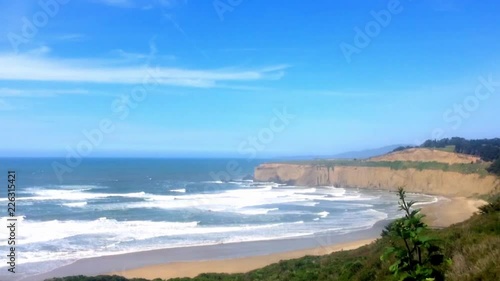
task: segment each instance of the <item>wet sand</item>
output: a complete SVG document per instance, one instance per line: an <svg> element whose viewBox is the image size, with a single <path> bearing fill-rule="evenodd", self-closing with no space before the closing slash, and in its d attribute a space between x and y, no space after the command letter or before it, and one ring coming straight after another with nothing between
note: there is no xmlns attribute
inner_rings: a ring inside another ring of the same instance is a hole
<svg viewBox="0 0 500 281"><path fill-rule="evenodd" d="M355 249L377 240L373 238L371 239L361 240L353 242L343 243L335 245L303 250L295 251L259 256L241 258L226 260L213 260L189 262L179 262L145 267L121 272L116 272L110 273L131 278L143 278L152 279L157 278L194 277L202 273L210 273L214 272L221 273L241 273L246 272L279 262L281 260L285 260L303 257L307 255L325 255L337 251Z"/></svg>

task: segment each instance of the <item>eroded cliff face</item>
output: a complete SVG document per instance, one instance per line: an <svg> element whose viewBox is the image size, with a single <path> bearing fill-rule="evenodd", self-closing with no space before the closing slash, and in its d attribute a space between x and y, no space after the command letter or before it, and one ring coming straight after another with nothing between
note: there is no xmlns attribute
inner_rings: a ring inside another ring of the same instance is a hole
<svg viewBox="0 0 500 281"><path fill-rule="evenodd" d="M500 191L500 178L490 175L481 177L479 174L465 174L454 172L448 172L437 170L423 170L409 169L395 170L385 167L366 167L344 166L328 167L316 165L282 164L262 164L256 168L254 177L256 181L273 181L292 185L311 186L325 186L367 188L394 190L402 186L409 192L416 192L452 196L471 196Z"/></svg>

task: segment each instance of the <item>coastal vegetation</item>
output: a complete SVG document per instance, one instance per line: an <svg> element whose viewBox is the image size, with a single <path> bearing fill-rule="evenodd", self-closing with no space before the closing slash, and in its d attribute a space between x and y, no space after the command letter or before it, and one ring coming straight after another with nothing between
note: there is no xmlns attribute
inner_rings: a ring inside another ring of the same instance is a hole
<svg viewBox="0 0 500 281"><path fill-rule="evenodd" d="M399 207L404 213L403 217L394 221L388 225L383 233L384 236L389 237L391 246L386 248L381 257L381 261L387 261L392 257L396 261L388 268L399 281L418 281L422 280L435 281L439 281L444 280L444 271L446 264L451 264L451 259L446 259L439 244L439 240L427 235L428 231L428 227L422 220L424 216L421 214L419 209L412 209L412 206L417 202L413 201L407 202L405 192L401 187L398 191L399 199Z"/></svg>
<svg viewBox="0 0 500 281"><path fill-rule="evenodd" d="M398 280L391 271L390 266L399 262L397 256L389 255L382 261L380 257L397 242L392 234L394 223L386 229L378 240L369 245L364 246L354 250L337 252L322 256L307 256L302 258L282 261L247 273L237 274L224 274L206 273L194 278L174 278L169 281L275 281L279 280L302 281L318 280L357 281L375 281ZM436 259L445 261L445 257L451 258L451 263L443 263L435 267L438 273L441 269L444 274L444 280L463 281L473 281L477 280L488 281L498 280L500 273L500 196L492 196L489 204L480 208L480 212L464 222L442 229L421 229L419 235L419 241L426 240L428 236L438 240L439 250L434 252L441 256ZM127 279L115 276L107 276L91 277L77 276L71 277L49 279L53 281L144 281L144 279ZM415 220L412 224L418 228L419 224ZM400 239L398 243L405 243ZM431 267L436 266L431 263Z"/></svg>
<svg viewBox="0 0 500 281"><path fill-rule="evenodd" d="M481 161L471 161L467 163L449 163L434 161L397 160L393 161L366 159L322 159L308 160L288 161L284 163L324 166L330 168L337 166L364 167L385 167L394 170L416 169L420 171L425 170L438 170L448 172L456 172L464 174L477 174L484 176L491 174L500 176L500 138L479 140L468 140L461 138L455 137L450 139L434 140L428 140L419 146L401 146L394 149L391 153L417 148L427 148L439 150L447 152L464 154L479 157Z"/></svg>
<svg viewBox="0 0 500 281"><path fill-rule="evenodd" d="M473 155L478 156L484 161L490 162L496 160L500 158L500 138L489 139L467 140L463 138L454 137L452 138L447 138L439 140L428 140L423 143L420 147L427 148L439 148L454 147L454 152L459 153Z"/></svg>
<svg viewBox="0 0 500 281"><path fill-rule="evenodd" d="M453 137L451 138L446 138L439 140L428 140L418 147L423 148L431 148L446 151L477 156L486 162L494 162L486 170L490 173L495 174L500 176L500 138L486 139L469 140L457 137ZM414 146L402 146L395 149L393 152L401 151L412 148L417 148Z"/></svg>

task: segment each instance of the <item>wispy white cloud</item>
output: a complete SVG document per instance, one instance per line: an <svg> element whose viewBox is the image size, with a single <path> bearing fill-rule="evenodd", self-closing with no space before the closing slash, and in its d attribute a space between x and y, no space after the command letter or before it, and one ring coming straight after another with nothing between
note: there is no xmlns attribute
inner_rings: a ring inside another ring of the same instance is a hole
<svg viewBox="0 0 500 281"><path fill-rule="evenodd" d="M0 88L0 97L8 97L12 98L23 97L52 97L60 95L76 95L89 94L89 90L79 89L36 89L14 88Z"/></svg>
<svg viewBox="0 0 500 281"><path fill-rule="evenodd" d="M105 61L89 60L67 60L26 55L20 55L0 54L0 81L36 81L59 82L80 82L108 84L138 84L143 82L145 78L153 78L157 84L190 87L215 87L222 82L243 82L263 80L276 80L282 78L288 65L277 65L251 69L186 69L157 66L153 68L138 64L122 66L110 65Z"/></svg>
<svg viewBox="0 0 500 281"><path fill-rule="evenodd" d="M38 47L30 50L26 53L30 54L28 55L39 56L45 55L51 52L51 48L45 45Z"/></svg>
<svg viewBox="0 0 500 281"><path fill-rule="evenodd" d="M158 51L157 47L155 43L155 39L154 37L150 40L149 45L149 53L129 52L122 49L116 49L111 51L111 54L115 55L127 61L142 60L150 61L154 59L174 60L176 57L172 55L158 55Z"/></svg>
<svg viewBox="0 0 500 281"><path fill-rule="evenodd" d="M114 49L116 50L112 50L111 53L127 60L137 60L146 59L150 57L150 55L145 53L141 53L129 52L125 51L122 49Z"/></svg>

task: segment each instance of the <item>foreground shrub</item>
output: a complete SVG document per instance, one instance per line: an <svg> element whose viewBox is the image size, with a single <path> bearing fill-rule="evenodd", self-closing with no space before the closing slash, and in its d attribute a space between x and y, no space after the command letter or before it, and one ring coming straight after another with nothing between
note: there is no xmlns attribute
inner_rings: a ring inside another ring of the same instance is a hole
<svg viewBox="0 0 500 281"><path fill-rule="evenodd" d="M391 241L391 247L387 248L381 258L381 260L387 260L391 257L395 257L395 261L388 269L401 281L444 280L444 273L441 267L446 261L450 262L450 260L445 260L441 250L437 243L437 239L425 235L428 230L427 225L421 221L423 217L419 209L415 210L411 209L415 202L413 201L407 202L404 189L400 188L398 192L400 210L404 211L405 215L404 217L393 222L385 231L384 235L388 236Z"/></svg>
<svg viewBox="0 0 500 281"><path fill-rule="evenodd" d="M497 195L492 198L489 203L483 206L479 207L480 213L483 214L488 214L498 212L500 212L500 195Z"/></svg>

